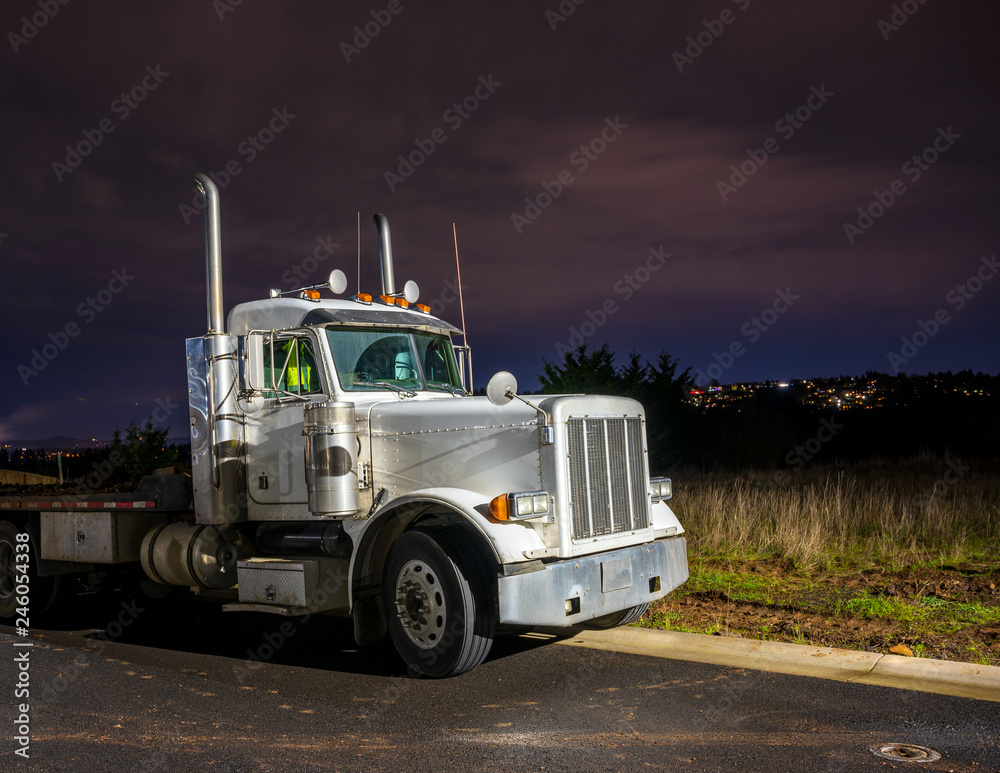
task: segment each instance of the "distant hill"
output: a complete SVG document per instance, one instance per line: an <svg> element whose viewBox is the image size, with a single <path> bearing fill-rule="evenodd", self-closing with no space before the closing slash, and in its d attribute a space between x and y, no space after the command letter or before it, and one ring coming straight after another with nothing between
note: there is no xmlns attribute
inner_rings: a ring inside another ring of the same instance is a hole
<svg viewBox="0 0 1000 773"><path fill-rule="evenodd" d="M67 451L89 448L100 448L110 445L110 439L104 440L83 440L66 436L56 436L44 439L36 440L13 439L9 440L0 440L0 447L35 449L43 449L48 452ZM166 444L182 446L188 444L191 439L187 436L179 436L166 439Z"/></svg>
<svg viewBox="0 0 1000 773"><path fill-rule="evenodd" d="M13 439L0 441L0 446L9 446L14 448L41 449L48 451L65 451L82 448L107 446L107 441L83 440L65 436L57 436L38 440Z"/></svg>

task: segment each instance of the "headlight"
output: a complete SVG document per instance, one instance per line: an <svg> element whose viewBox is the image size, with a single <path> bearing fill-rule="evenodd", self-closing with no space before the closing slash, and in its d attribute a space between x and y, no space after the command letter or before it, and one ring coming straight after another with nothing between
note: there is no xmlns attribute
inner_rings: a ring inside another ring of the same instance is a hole
<svg viewBox="0 0 1000 773"><path fill-rule="evenodd" d="M672 498L672 483L670 478L662 477L650 479L652 501L654 502L666 500Z"/></svg>
<svg viewBox="0 0 1000 773"><path fill-rule="evenodd" d="M549 494L543 491L503 494L496 497L489 503L489 509L492 516L499 520L508 521L549 515Z"/></svg>

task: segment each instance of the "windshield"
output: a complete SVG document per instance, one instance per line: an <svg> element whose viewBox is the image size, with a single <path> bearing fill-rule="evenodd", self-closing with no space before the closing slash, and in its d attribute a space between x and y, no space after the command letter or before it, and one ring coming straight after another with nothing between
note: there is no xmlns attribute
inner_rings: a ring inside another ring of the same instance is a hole
<svg viewBox="0 0 1000 773"><path fill-rule="evenodd" d="M341 386L345 391L361 391L377 389L429 390L465 393L459 376L450 338L446 335L396 328L329 326L326 331Z"/></svg>

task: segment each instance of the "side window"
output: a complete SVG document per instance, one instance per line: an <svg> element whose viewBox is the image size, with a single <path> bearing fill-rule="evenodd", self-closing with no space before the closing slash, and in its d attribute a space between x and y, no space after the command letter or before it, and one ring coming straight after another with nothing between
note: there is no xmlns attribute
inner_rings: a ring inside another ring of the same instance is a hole
<svg viewBox="0 0 1000 773"><path fill-rule="evenodd" d="M274 336L264 342L264 374L266 389L264 396L270 398L286 396L299 396L317 393L321 391L319 375L312 341L304 336L283 337Z"/></svg>
<svg viewBox="0 0 1000 773"><path fill-rule="evenodd" d="M424 373L427 383L431 385L447 385L457 388L461 388L461 382L458 376L451 343L448 339L441 336L415 335L418 351L420 355Z"/></svg>
<svg viewBox="0 0 1000 773"><path fill-rule="evenodd" d="M450 383L451 381L446 358L443 352L443 346L441 341L436 341L431 343L427 347L424 359L424 371L428 382Z"/></svg>

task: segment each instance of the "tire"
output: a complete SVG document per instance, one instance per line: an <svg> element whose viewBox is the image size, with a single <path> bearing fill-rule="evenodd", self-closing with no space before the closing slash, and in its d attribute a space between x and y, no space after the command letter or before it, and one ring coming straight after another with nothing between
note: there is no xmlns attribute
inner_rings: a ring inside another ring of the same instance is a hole
<svg viewBox="0 0 1000 773"><path fill-rule="evenodd" d="M645 614L649 607L649 603L645 603L630 608L589 620L582 624L582 627L600 630L604 630L631 624L636 622Z"/></svg>
<svg viewBox="0 0 1000 773"><path fill-rule="evenodd" d="M17 545L32 544L17 541L17 536L22 531L9 521L0 521L0 619L11 620L17 616L18 602L16 560L18 555ZM33 547L28 556L29 594L28 616L38 618L51 609L59 595L60 576L38 577L36 567L37 555Z"/></svg>
<svg viewBox="0 0 1000 773"><path fill-rule="evenodd" d="M413 528L400 535L389 553L383 580L383 602L388 630L393 644L413 675L444 677L458 675L474 668L484 661L491 648L496 628L496 611L491 584L483 568L459 530L451 527Z"/></svg>

